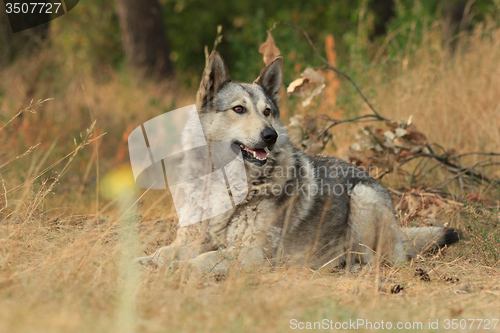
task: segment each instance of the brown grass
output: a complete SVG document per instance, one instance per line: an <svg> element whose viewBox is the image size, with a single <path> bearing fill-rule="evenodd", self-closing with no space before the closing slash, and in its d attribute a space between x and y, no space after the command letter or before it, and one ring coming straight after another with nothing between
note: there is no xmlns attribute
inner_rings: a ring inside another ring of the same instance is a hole
<svg viewBox="0 0 500 333"><path fill-rule="evenodd" d="M0 131L0 142L6 149L0 151L1 162L22 154L36 143L41 143L31 154L15 160L3 168L0 190L0 332L278 332L290 330L290 320L312 322L326 319L340 322L361 319L377 322L423 322L422 329L407 330L430 332L428 321L439 321L439 331L444 330L444 319L498 319L500 306L500 265L498 261L500 210L478 210L471 206L466 209L451 207L439 213L440 221L463 229L466 238L453 248L420 258L403 267L353 274L285 267L235 271L227 276L188 276L182 270L174 273L131 265L129 259L152 251L175 237L175 221L168 195L164 193L147 193L134 205L135 199L109 194L109 183L98 185L102 175L114 170L128 176L126 137L134 127L158 114L193 102L193 92L172 91L172 86L136 82L127 76L114 74L106 81L96 81L84 73L60 77L61 83L50 79L56 70L50 59L50 50L45 50L35 59L26 59L1 72L0 91L1 122L5 123L32 99L55 98L37 109L37 115L25 113ZM387 73L376 67L367 73L366 91L375 89L374 105L388 118L413 117L415 124L433 141L458 151L497 151L500 146L500 31L485 28L463 38L452 57L442 48L435 30L429 32L423 46ZM343 156L355 137L357 126L336 126L336 154ZM54 166L35 179L36 175L79 147L83 148ZM417 267L430 275L429 283L415 275ZM481 187L496 205L500 194ZM307 110L289 110L290 102L282 103L286 115ZM403 291L391 295L390 290L393 285L403 286ZM499 168L487 170L488 174L499 179ZM41 68L42 74L34 84L34 74ZM402 180L395 177L386 181L394 183ZM103 139L91 141L106 131ZM470 163L475 163L479 157L471 156ZM479 331L468 327L463 332ZM35 85L35 93L28 88Z"/></svg>

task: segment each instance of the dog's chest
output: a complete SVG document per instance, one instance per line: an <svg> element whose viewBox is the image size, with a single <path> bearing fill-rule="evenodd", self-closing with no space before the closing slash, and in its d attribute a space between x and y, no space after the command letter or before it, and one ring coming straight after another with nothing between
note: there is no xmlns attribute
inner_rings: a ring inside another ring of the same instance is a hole
<svg viewBox="0 0 500 333"><path fill-rule="evenodd" d="M237 207L230 216L226 216L211 223L211 231L216 233L214 236L224 242L227 247L235 247L252 245L266 247L270 251L278 245L281 228L276 227L276 221L278 221L277 210L274 204L268 200L252 200L246 204ZM217 226L217 228L212 228L212 223Z"/></svg>

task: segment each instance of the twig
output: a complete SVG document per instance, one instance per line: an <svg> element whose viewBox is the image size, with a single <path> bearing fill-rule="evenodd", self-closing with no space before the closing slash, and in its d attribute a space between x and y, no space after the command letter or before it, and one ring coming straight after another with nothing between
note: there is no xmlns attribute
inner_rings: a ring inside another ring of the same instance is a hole
<svg viewBox="0 0 500 333"><path fill-rule="evenodd" d="M479 181L485 181L491 184L492 180L481 172L475 170L476 167L485 161L483 161L471 167L463 168L456 164L449 161L450 156L446 155L438 155L432 152L428 153L421 153L408 158L399 163L399 167L415 159L420 158L430 158L434 159L439 162L453 172L461 172L465 174L470 176ZM425 146L430 150L430 144Z"/></svg>
<svg viewBox="0 0 500 333"><path fill-rule="evenodd" d="M422 158L427 160L420 169L423 160L419 161L412 173L407 184L407 189L412 180L418 178L423 172L429 160L434 160L439 162L424 174L428 175L430 171L439 166L444 166L446 170L454 174L452 178L444 183L448 184L458 178L461 196L465 196L463 175L470 177L472 182L476 181L480 182L487 181L490 185L499 184L499 182L488 177L475 168L496 165L500 164L489 160L490 164L485 164L486 160L469 167L463 167L460 158L471 155L494 156L500 156L500 153L496 153L470 152L458 155L451 154L442 146L436 143L427 143L421 149L416 152L412 152L412 156L406 158L398 163L398 169L413 160ZM316 141L329 130L335 126L344 123L357 123L379 121L391 122L393 121L380 115L378 111L373 107L356 83L346 74L328 62L320 53L305 30L291 23L285 22L275 22L268 32L273 31L279 25L285 25L303 34L309 44L318 58L326 65L323 68L332 70L347 80L352 84L366 104L374 114L365 115L349 119L332 119L325 115L318 115L317 118L332 122L332 123L319 133L312 142ZM378 139L376 135L370 131L370 135L379 145L384 146ZM388 173L392 172L392 168L377 177L378 180ZM434 151L433 146L441 151L440 155ZM405 147L395 147L403 149Z"/></svg>
<svg viewBox="0 0 500 333"><path fill-rule="evenodd" d="M457 158L459 158L470 155L475 155L492 156L500 156L500 153L495 153L491 152L487 153L483 152L470 152L466 153L455 156Z"/></svg>
<svg viewBox="0 0 500 333"><path fill-rule="evenodd" d="M344 123L360 123L367 122L382 121L375 115L365 115L353 118L341 120L331 118L325 115L318 115L316 118L332 122L332 124L328 126L317 135L312 142L316 142L322 135L335 126Z"/></svg>
<svg viewBox="0 0 500 333"><path fill-rule="evenodd" d="M377 118L378 119L384 121L390 121L390 120L380 115L371 104L354 81L348 75L341 71L337 68L329 63L319 52L313 43L306 31L299 27L291 23L285 22L275 22L272 28L267 32L270 32L275 29L277 25L284 25L288 26L297 31L301 32L305 37L312 48L315 54L321 59L328 69L332 70L346 79L352 84L359 94L364 101L372 111Z"/></svg>

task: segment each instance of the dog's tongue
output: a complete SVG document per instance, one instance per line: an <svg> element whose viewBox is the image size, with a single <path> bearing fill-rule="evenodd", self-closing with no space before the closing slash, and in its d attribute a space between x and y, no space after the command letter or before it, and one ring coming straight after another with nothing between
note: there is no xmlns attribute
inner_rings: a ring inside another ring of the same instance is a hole
<svg viewBox="0 0 500 333"><path fill-rule="evenodd" d="M268 153L263 149L256 149L255 152L256 152L256 156L260 159L266 159L268 155Z"/></svg>
<svg viewBox="0 0 500 333"><path fill-rule="evenodd" d="M268 154L264 149L257 149L253 150L246 147L245 146L245 150L253 154L258 158L263 160L267 158Z"/></svg>

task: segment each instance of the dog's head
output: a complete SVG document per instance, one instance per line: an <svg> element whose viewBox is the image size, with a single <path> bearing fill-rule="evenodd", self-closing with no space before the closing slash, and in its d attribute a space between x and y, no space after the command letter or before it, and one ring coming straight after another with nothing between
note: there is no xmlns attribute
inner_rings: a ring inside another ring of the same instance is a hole
<svg viewBox="0 0 500 333"><path fill-rule="evenodd" d="M278 57L269 64L259 77L252 83L240 83L232 82L227 69L220 55L214 51L209 57L200 84L196 99L196 103L205 136L208 141L220 141L233 143L239 147L246 162L259 166L265 165L277 146L283 145L286 141L286 132L279 120L279 111L277 104L279 97L279 92L283 77L283 57Z"/></svg>

